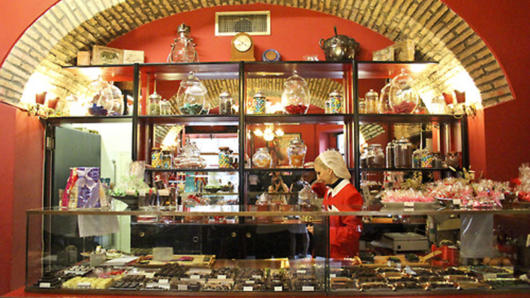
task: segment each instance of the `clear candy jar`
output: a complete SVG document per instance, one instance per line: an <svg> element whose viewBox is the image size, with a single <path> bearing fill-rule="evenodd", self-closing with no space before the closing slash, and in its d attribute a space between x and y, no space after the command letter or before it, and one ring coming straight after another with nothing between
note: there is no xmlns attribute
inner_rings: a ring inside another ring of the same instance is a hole
<svg viewBox="0 0 530 298"><path fill-rule="evenodd" d="M291 140L289 145L287 149L287 153L289 161L289 165L292 167L303 167L304 162L307 149L307 147L301 139L297 138Z"/></svg>
<svg viewBox="0 0 530 298"><path fill-rule="evenodd" d="M400 74L393 79L390 87L389 106L393 113L405 114L409 114L414 112L419 102L420 97L417 93L412 87L413 78L403 69L402 69Z"/></svg>
<svg viewBox="0 0 530 298"><path fill-rule="evenodd" d="M160 115L161 113L161 106L162 96L157 93L156 92L156 88L155 91L148 97L149 101L148 110L149 115Z"/></svg>
<svg viewBox="0 0 530 298"><path fill-rule="evenodd" d="M199 62L197 52L193 40L190 36L190 27L183 23L179 25L178 30L178 36L171 45L171 49L170 53L168 57L168 62Z"/></svg>
<svg viewBox="0 0 530 298"><path fill-rule="evenodd" d="M205 106L207 90L200 80L196 77L194 72L190 72L188 76L185 80L181 81L180 86L177 92L177 106L178 110L181 114L188 115L197 115L201 114Z"/></svg>
<svg viewBox="0 0 530 298"><path fill-rule="evenodd" d="M252 157L252 161L253 165L257 168L268 168L272 167L272 157L269 152L267 148L263 147L257 150Z"/></svg>
<svg viewBox="0 0 530 298"><path fill-rule="evenodd" d="M220 94L219 95L219 113L222 114L235 114L235 106L234 101L230 94L231 93L229 93L225 91Z"/></svg>
<svg viewBox="0 0 530 298"><path fill-rule="evenodd" d="M296 71L294 71L292 76L289 77L284 83L284 87L283 92L281 98L281 103L285 110L289 114L306 114L309 107L310 101L310 92L307 83L304 78L298 75Z"/></svg>
<svg viewBox="0 0 530 298"><path fill-rule="evenodd" d="M113 92L111 87L109 83L103 80L101 76L95 80L90 83L88 87L89 109L89 114L97 116L104 116L108 114L109 110L108 110L112 105Z"/></svg>

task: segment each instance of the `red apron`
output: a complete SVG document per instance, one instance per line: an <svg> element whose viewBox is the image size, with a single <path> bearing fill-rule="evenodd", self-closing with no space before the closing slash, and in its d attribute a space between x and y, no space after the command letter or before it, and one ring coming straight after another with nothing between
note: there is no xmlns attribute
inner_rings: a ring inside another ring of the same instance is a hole
<svg viewBox="0 0 530 298"><path fill-rule="evenodd" d="M361 219L355 216L329 216L329 224L330 258L345 258L357 256L359 249L359 240L361 233L362 223ZM362 196L348 180L342 180L339 184L332 189L329 189L324 198L323 205L324 209L328 211L357 211L361 210L363 202Z"/></svg>

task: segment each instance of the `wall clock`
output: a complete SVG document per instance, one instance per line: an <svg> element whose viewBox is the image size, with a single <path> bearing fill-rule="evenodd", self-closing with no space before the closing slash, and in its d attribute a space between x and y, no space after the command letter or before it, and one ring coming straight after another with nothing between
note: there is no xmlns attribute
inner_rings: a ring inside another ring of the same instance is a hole
<svg viewBox="0 0 530 298"><path fill-rule="evenodd" d="M250 35L243 32L241 32L236 34L233 38L231 42L231 61L255 61L254 52L254 43Z"/></svg>

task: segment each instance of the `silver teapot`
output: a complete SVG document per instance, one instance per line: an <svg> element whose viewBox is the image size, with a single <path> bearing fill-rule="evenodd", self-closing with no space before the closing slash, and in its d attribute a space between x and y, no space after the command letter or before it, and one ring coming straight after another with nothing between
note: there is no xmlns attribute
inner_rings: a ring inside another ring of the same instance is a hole
<svg viewBox="0 0 530 298"><path fill-rule="evenodd" d="M320 39L319 44L324 51L327 61L338 61L353 60L355 59L355 55L359 48L359 43L355 41L356 40L345 35L338 35L336 27L334 27L335 36L331 37L327 39Z"/></svg>

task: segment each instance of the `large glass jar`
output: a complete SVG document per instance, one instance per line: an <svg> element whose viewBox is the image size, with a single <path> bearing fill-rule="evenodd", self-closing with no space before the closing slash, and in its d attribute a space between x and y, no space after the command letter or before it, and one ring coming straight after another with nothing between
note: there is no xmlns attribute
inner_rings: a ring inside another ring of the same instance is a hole
<svg viewBox="0 0 530 298"><path fill-rule="evenodd" d="M412 87L413 78L403 69L402 69L401 73L393 79L391 84L390 89L389 105L393 113L406 114L413 113L415 110L419 102L419 96L415 90Z"/></svg>
<svg viewBox="0 0 530 298"><path fill-rule="evenodd" d="M306 153L307 147L304 143L300 138L296 138L291 140L289 145L287 149L287 153L289 161L289 165L292 167L303 167Z"/></svg>
<svg viewBox="0 0 530 298"><path fill-rule="evenodd" d="M178 110L181 114L188 115L199 115L203 110L205 106L207 90L200 80L196 77L194 72L190 72L188 76L185 80L181 81L180 86L177 92L177 106Z"/></svg>
<svg viewBox="0 0 530 298"><path fill-rule="evenodd" d="M413 145L405 138L400 138L394 145L394 166L397 168L410 168L412 165L412 153Z"/></svg>
<svg viewBox="0 0 530 298"><path fill-rule="evenodd" d="M285 110L289 114L305 114L309 108L310 100L310 92L307 83L304 78L298 75L296 71L294 71L292 76L286 79L284 83L284 87L283 92L281 98L281 103Z"/></svg>
<svg viewBox="0 0 530 298"><path fill-rule="evenodd" d="M193 40L190 36L190 27L183 23L179 25L178 30L178 36L171 45L171 51L168 57L168 62L199 62L198 55Z"/></svg>
<svg viewBox="0 0 530 298"><path fill-rule="evenodd" d="M379 109L379 97L377 93L377 92L372 89L370 89L365 95L366 113L378 113Z"/></svg>
<svg viewBox="0 0 530 298"><path fill-rule="evenodd" d="M255 168L268 168L272 167L272 158L267 148L263 147L257 150L252 157L252 162Z"/></svg>

